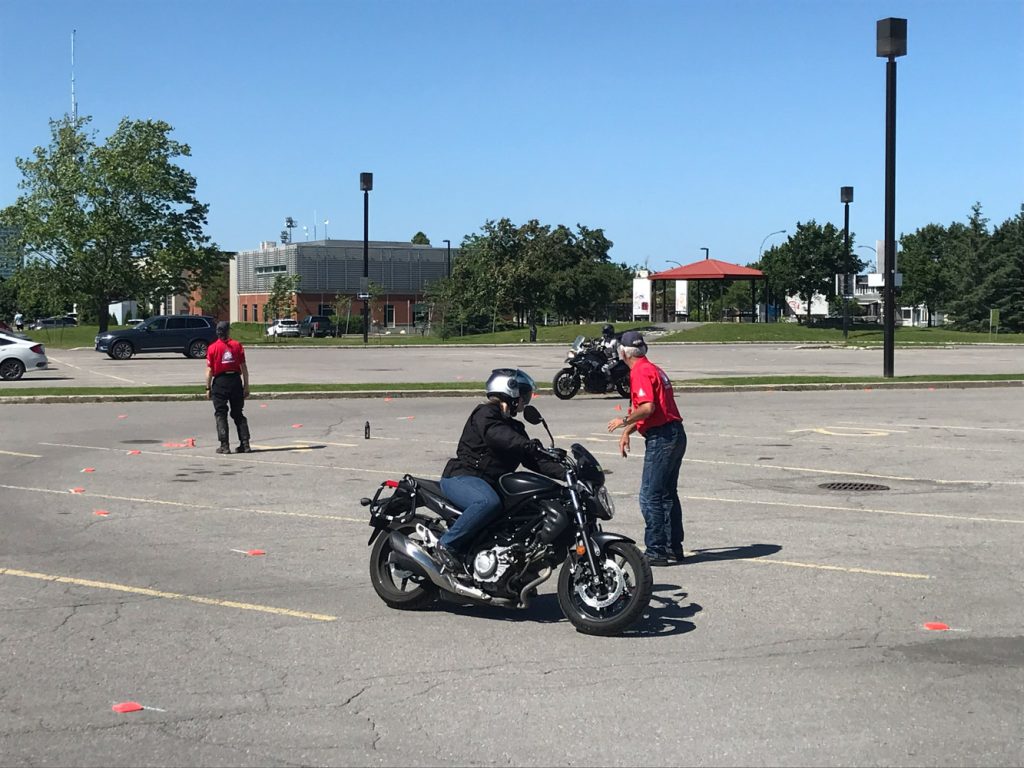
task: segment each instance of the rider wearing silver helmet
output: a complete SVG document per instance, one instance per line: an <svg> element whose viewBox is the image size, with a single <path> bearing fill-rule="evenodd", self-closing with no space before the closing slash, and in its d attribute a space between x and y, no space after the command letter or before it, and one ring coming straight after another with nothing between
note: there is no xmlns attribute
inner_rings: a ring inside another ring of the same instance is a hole
<svg viewBox="0 0 1024 768"><path fill-rule="evenodd" d="M539 442L529 438L524 425L514 418L531 400L536 387L532 378L520 369L494 369L486 383L487 402L475 407L466 422L454 457L445 466L440 483L444 495L463 511L453 526L444 534L435 550L438 560L448 569L457 574L465 573L464 558L476 537L501 511L501 501L496 489L498 479L504 474L515 471L521 464L531 470L560 479L565 478L562 465L538 452Z"/></svg>

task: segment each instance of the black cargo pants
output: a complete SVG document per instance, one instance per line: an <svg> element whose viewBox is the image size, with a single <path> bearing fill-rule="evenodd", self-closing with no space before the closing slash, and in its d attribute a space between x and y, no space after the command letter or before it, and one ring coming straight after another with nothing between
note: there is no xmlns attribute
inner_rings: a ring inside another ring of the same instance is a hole
<svg viewBox="0 0 1024 768"><path fill-rule="evenodd" d="M211 387L211 397L214 407L217 432L219 442L223 445L229 444L229 430L227 419L230 405L230 416L235 423L240 443L248 444L250 436L247 420L243 414L244 402L242 379L241 375L237 373L225 373L214 377Z"/></svg>

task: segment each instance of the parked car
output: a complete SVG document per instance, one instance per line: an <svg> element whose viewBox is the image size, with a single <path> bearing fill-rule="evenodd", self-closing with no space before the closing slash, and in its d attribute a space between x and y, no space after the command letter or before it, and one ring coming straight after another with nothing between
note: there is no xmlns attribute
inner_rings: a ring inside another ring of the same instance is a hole
<svg viewBox="0 0 1024 768"><path fill-rule="evenodd" d="M30 327L30 330L43 330L61 327L72 327L77 326L77 322L74 317L67 316L53 317L37 319Z"/></svg>
<svg viewBox="0 0 1024 768"><path fill-rule="evenodd" d="M328 316L316 315L309 315L299 323L300 336L315 337L337 336L337 331L336 327Z"/></svg>
<svg viewBox="0 0 1024 768"><path fill-rule="evenodd" d="M116 330L100 334L95 337L95 350L115 359L126 360L138 353L179 353L191 358L200 359L205 357L208 345L216 339L216 319L210 316L188 315L163 315L150 318L135 328Z"/></svg>
<svg viewBox="0 0 1024 768"><path fill-rule="evenodd" d="M44 345L16 335L12 333L0 332L0 379L7 380L19 380L27 370L45 370L48 366Z"/></svg>
<svg viewBox="0 0 1024 768"><path fill-rule="evenodd" d="M300 337L300 331L298 321L291 319L279 318L272 323L267 329L266 336L289 337Z"/></svg>

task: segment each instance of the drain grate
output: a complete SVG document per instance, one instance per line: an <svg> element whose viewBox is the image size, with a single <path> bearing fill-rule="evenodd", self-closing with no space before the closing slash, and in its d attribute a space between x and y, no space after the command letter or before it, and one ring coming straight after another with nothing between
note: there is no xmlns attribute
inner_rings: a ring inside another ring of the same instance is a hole
<svg viewBox="0 0 1024 768"><path fill-rule="evenodd" d="M883 491L891 490L888 486L877 484L853 482L833 482L821 484L817 487L828 490L858 492Z"/></svg>

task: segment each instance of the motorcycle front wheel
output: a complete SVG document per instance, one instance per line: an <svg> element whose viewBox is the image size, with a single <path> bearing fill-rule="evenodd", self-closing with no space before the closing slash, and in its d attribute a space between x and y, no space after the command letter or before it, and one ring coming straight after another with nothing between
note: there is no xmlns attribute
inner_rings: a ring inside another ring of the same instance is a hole
<svg viewBox="0 0 1024 768"><path fill-rule="evenodd" d="M580 378L572 368L565 368L558 372L554 378L553 383L553 391L557 398L564 400L570 399L576 395L580 389L581 383Z"/></svg>
<svg viewBox="0 0 1024 768"><path fill-rule="evenodd" d="M615 384L615 389L621 397L629 399L631 395L630 388L630 381L628 376L618 380Z"/></svg>
<svg viewBox="0 0 1024 768"><path fill-rule="evenodd" d="M438 597L438 589L431 581L403 569L399 565L389 562L389 556L392 551L390 543L389 531L383 531L376 540L371 551L369 572L372 585L379 597L391 608L406 610L416 610L424 608L433 603ZM415 540L416 534L414 524L399 529L402 534Z"/></svg>
<svg viewBox="0 0 1024 768"><path fill-rule="evenodd" d="M557 595L560 608L579 633L602 636L618 635L636 622L648 608L653 588L653 579L649 562L636 546L627 542L616 541L608 544L598 565L603 571L600 587L593 585L589 565L585 557L578 558L574 574L570 568L572 556L563 564L559 575Z"/></svg>

